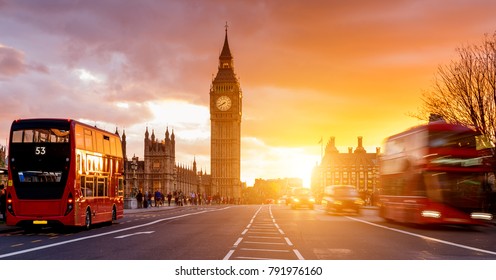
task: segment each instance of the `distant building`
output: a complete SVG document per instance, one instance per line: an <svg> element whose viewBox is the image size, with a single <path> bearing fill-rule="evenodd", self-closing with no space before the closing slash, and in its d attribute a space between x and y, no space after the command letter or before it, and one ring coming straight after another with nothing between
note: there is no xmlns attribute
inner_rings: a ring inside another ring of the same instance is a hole
<svg viewBox="0 0 496 280"><path fill-rule="evenodd" d="M193 193L199 193L203 195L210 195L210 176L201 171L197 170L196 160L194 158L191 166L176 163L175 148L175 136L173 130L171 133L166 129L164 141L157 139L154 131L150 134L146 127L144 142L144 159L142 160L135 156L130 159L127 157L126 140L125 132L123 133L122 138L123 151L125 160L125 197L134 197L139 189L143 194L148 193L153 193L158 190L164 194L180 191L186 195Z"/></svg>
<svg viewBox="0 0 496 280"><path fill-rule="evenodd" d="M0 167L7 167L6 162L7 162L6 157L7 159L6 152L7 154L6 147L7 146L4 146L0 145Z"/></svg>
<svg viewBox="0 0 496 280"><path fill-rule="evenodd" d="M335 143L335 138L331 137L325 148L325 152L321 160L320 165L315 166L313 171L311 187L314 194L318 196L322 194L325 186L340 184L347 184L356 186L357 190L366 198L372 194L378 186L379 158L380 150L377 146L375 153L367 153L363 146L362 137L358 137L358 144L356 148L349 147L347 153L340 153L337 149Z"/></svg>
<svg viewBox="0 0 496 280"><path fill-rule="evenodd" d="M276 200L286 195L290 194L293 188L303 188L303 182L301 178L281 178L279 179L255 179L255 182L253 188L248 188L250 189L248 193L244 198L244 202L254 204L267 202L265 201L269 200Z"/></svg>

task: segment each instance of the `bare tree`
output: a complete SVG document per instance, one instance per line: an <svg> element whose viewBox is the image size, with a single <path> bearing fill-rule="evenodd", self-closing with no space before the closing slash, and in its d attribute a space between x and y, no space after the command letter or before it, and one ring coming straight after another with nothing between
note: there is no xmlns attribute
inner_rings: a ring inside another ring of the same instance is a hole
<svg viewBox="0 0 496 280"><path fill-rule="evenodd" d="M418 117L422 119L426 119L431 115L436 115L440 116L450 123L455 123L470 126L479 131L490 138L496 144L496 32L491 35L486 34L483 41L480 45L470 45L461 47L456 49L458 55L457 59L452 60L449 64L440 67L439 65L433 88L429 91L423 93L422 99L423 103Z"/></svg>

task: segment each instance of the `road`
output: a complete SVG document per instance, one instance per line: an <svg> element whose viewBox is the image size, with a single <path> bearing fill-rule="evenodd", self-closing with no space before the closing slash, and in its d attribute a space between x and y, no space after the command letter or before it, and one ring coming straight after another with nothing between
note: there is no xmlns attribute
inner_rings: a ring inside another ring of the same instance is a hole
<svg viewBox="0 0 496 280"><path fill-rule="evenodd" d="M317 208L292 210L284 205L247 205L235 206L190 206L169 208L164 207L155 211L126 214L124 218L111 225L96 226L89 230L44 228L33 232L19 230L0 233L0 259L21 260L266 260L453 260L496 260L496 226L460 227L422 227L388 223L379 218L375 210L364 209L360 216L329 215Z"/></svg>

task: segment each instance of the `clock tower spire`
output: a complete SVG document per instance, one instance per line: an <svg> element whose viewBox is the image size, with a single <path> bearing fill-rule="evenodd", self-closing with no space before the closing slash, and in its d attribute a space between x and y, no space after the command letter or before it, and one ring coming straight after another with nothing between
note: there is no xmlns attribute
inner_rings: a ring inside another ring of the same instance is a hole
<svg viewBox="0 0 496 280"><path fill-rule="evenodd" d="M238 78L234 71L233 57L230 50L226 22L224 43L219 56L219 62L217 74L213 80L210 89L210 108L211 130L211 170L212 186L211 195L218 195L227 199L232 199L236 202L241 196L240 165L240 149L242 106L242 93Z"/></svg>

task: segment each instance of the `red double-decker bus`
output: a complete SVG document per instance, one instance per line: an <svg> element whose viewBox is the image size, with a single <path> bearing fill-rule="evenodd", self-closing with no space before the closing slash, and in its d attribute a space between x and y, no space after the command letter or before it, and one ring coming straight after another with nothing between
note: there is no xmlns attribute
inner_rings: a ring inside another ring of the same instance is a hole
<svg viewBox="0 0 496 280"><path fill-rule="evenodd" d="M493 216L489 211L490 203L490 194L494 189L494 179L490 162L490 146L483 136L470 128L460 125L451 124L441 121L415 127L386 139L384 145L384 153L381 157L380 166L380 176L381 186L379 193L380 216L386 219L405 223L428 224L482 224L486 221L492 220Z"/></svg>
<svg viewBox="0 0 496 280"><path fill-rule="evenodd" d="M8 162L9 176L7 187L7 225L15 225L23 227L30 227L38 225L51 225L82 226L89 228L92 224L116 220L123 217L123 153L119 136L71 119L22 119L12 122L10 134Z"/></svg>

